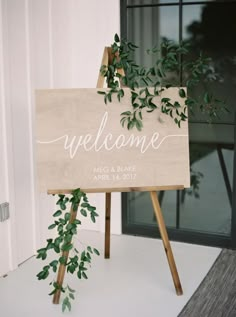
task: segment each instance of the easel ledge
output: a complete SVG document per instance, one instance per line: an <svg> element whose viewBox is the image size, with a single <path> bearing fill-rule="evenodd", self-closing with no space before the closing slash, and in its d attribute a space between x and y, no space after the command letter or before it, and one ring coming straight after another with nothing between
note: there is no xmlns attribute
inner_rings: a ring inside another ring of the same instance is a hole
<svg viewBox="0 0 236 317"><path fill-rule="evenodd" d="M108 188L86 189L82 189L80 190L86 193L103 193L122 192L150 192L155 191L155 192L159 191L174 190L183 190L185 186L181 185L174 185L170 186L163 186L143 187L138 187L112 188ZM51 189L47 191L47 194L51 195L64 194L71 194L74 189Z"/></svg>

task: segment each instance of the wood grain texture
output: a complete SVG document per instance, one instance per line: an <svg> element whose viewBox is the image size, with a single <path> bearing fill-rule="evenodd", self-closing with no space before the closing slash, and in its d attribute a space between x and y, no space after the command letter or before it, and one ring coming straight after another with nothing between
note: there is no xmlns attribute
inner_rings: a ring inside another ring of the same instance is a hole
<svg viewBox="0 0 236 317"><path fill-rule="evenodd" d="M184 293L183 292L181 284L178 273L173 254L165 224L164 220L160 206L157 196L157 193L153 191L154 192L150 192L150 194L154 210L158 225L163 244L166 254L172 277L176 291L177 296L178 295L182 295Z"/></svg>
<svg viewBox="0 0 236 317"><path fill-rule="evenodd" d="M105 234L105 248L104 257L107 259L111 258L110 257L110 236L111 212L111 193L106 193L105 198Z"/></svg>
<svg viewBox="0 0 236 317"><path fill-rule="evenodd" d="M104 50L102 59L101 66L106 65L108 65L108 47L105 47ZM104 75L103 77L100 71L99 72L97 83L97 87L101 87L100 88L104 86L104 82L105 78Z"/></svg>
<svg viewBox="0 0 236 317"><path fill-rule="evenodd" d="M120 124L120 112L131 110L130 97L130 91L125 88L125 96L120 103L113 97L113 102L106 105L102 96L97 93L98 89L54 89L36 91L37 157L38 183L40 191L54 190L75 188L79 187L94 192L129 191L141 189L150 191L150 188L180 186L189 187L189 159L188 122L183 122L180 129L170 117L157 111L152 113L143 113L143 121L144 127L141 133L134 128L129 131ZM183 103L183 99L179 97L177 88L171 88L162 93L162 97L168 97Z"/></svg>
<svg viewBox="0 0 236 317"><path fill-rule="evenodd" d="M61 288L63 285L64 278L66 271L66 264L68 260L69 255L69 251L62 251L61 258L62 256L65 260L65 264L60 263L57 275L57 280L56 282L58 286L58 288L54 294L53 297L53 303L55 304L59 304L61 292ZM77 216L77 211L74 210L72 206L71 205L69 224L73 223ZM69 246L72 242L72 238L67 243Z"/></svg>
<svg viewBox="0 0 236 317"><path fill-rule="evenodd" d="M82 191L88 193L102 193L121 192L133 192L137 191L142 192L159 191L172 190L183 190L185 186L181 185L176 185L174 186L163 186L143 187L134 187L114 188L101 188L103 189L97 188L88 189L86 188L81 188ZM75 189L51 189L47 190L47 195L66 194L71 194L71 192Z"/></svg>

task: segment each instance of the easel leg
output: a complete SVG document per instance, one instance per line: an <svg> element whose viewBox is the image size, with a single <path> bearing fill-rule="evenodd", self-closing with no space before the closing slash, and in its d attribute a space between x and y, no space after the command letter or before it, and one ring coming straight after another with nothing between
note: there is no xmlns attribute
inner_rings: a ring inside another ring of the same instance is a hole
<svg viewBox="0 0 236 317"><path fill-rule="evenodd" d="M107 259L110 258L110 226L111 208L111 193L106 193L105 200L105 253L104 257Z"/></svg>
<svg viewBox="0 0 236 317"><path fill-rule="evenodd" d="M68 261L69 251L63 251L62 254L65 260L65 264L60 264L57 277L57 283L60 288L63 284L65 274L67 259ZM53 303L55 304L59 304L61 292L61 289L58 289L55 293L53 297ZM74 211L71 205L70 214L70 218L69 223L73 223L76 218L77 214L77 211ZM69 241L68 244L71 244L71 241Z"/></svg>
<svg viewBox="0 0 236 317"><path fill-rule="evenodd" d="M150 192L152 202L155 213L159 227L160 233L163 243L166 254L171 272L177 295L182 295L183 293L182 288L178 274L174 258L171 247L166 229L165 223L163 217L157 196L156 192Z"/></svg>

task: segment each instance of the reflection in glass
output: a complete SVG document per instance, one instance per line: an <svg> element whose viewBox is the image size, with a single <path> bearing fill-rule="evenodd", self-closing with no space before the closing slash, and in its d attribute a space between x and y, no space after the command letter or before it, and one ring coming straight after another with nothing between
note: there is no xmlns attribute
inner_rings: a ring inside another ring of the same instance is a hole
<svg viewBox="0 0 236 317"><path fill-rule="evenodd" d="M153 211L153 207L151 201L150 194L147 192L133 192L128 194L128 211L130 209L128 222L133 224L142 225L150 225L156 227L157 225L155 217ZM161 205L163 210L163 215L165 222L168 227L175 227L176 221L176 192L172 191L160 192L158 196Z"/></svg>
<svg viewBox="0 0 236 317"><path fill-rule="evenodd" d="M192 161L191 167L194 172L196 177L194 181L197 185L195 192L190 190L183 192L180 207L180 228L185 229L189 229L197 231L213 232L215 233L229 235L231 230L231 206L230 197L228 194L221 164L219 157L220 153L222 154L227 168L227 174L232 190L233 160L233 150L227 149L220 147L205 145L201 145L192 145L191 151Z"/></svg>
<svg viewBox="0 0 236 317"><path fill-rule="evenodd" d="M127 28L127 38L132 42L138 45L140 49L139 49L134 57L138 64L148 67L152 62L149 58L147 54L144 55L144 53L147 49L159 44L163 38L167 38L176 41L178 40L178 6L170 7L138 8L128 9Z"/></svg>
<svg viewBox="0 0 236 317"><path fill-rule="evenodd" d="M235 39L236 29L236 2L234 3L211 5L213 4L199 5L183 6L183 24L182 28L183 36L183 40L188 41L191 45L193 54L198 54L198 52L202 52L207 56L212 56L212 69L216 71L216 76L218 76L220 83L208 84L209 87L216 92L219 99L226 99L225 96L227 96L227 106L230 112L223 115L219 118L215 118L214 122L226 122L233 123L236 106L235 102L236 98L236 43ZM195 117L192 117L191 120L196 121L206 121L202 115L195 113ZM196 94L200 94L202 91L196 91ZM202 86L207 85L203 81Z"/></svg>
<svg viewBox="0 0 236 317"><path fill-rule="evenodd" d="M230 235L231 227L231 205L232 193L227 192L226 181L227 177L232 190L233 178L232 180L233 170L233 151L232 146L221 146L198 144L191 144L190 148L191 154L191 166L192 184L191 188L180 192L180 206L179 228L183 229L226 235ZM144 225L157 226L149 193L141 192L139 193L129 193L128 198L128 206L129 214L128 222L137 225ZM175 191L166 191L158 194L166 225L169 227L177 227L176 219L177 201L177 196ZM222 154L226 167L226 175L223 174L223 167L219 157Z"/></svg>

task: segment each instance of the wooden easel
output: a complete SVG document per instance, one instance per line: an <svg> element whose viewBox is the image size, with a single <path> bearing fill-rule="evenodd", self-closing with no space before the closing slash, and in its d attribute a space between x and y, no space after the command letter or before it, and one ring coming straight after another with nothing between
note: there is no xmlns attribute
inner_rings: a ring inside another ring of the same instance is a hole
<svg viewBox="0 0 236 317"><path fill-rule="evenodd" d="M158 199L157 194L158 191L173 190L180 190L184 189L184 185L176 185L174 186L144 187L140 188L141 187L136 188L132 187L128 188L98 189L81 189L87 193L105 193L105 244L104 257L109 260L110 256L110 230L111 208L111 193L114 192L149 191L156 218L166 254L177 295L182 295L183 293L182 288L176 266L170 243L167 232L164 220ZM112 55L112 51L110 47L105 47L102 60L102 65L111 65L113 57ZM65 264L60 264L59 271L58 269L57 284L61 287L63 284L66 268ZM60 190L48 190L48 194L70 194L72 191L72 189ZM58 305L60 298L61 291L59 288L55 293L53 299L53 303ZM104 77L99 73L97 84L97 88L102 88L104 84ZM70 223L72 223L78 214L71 209L70 214ZM69 255L69 251L63 251L62 256L67 260ZM124 70L120 68L119 73L124 76Z"/></svg>

